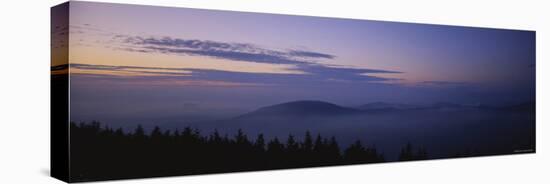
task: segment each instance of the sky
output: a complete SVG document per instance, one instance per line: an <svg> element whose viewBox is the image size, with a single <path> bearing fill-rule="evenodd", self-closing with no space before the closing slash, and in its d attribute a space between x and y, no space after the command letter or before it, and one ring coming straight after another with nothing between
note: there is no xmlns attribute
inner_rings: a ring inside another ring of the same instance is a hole
<svg viewBox="0 0 550 184"><path fill-rule="evenodd" d="M465 104L485 104L502 105L533 101L535 97L535 32L527 31L449 26L283 15L161 7L79 2L71 2L69 30L69 56L71 80L71 110L76 116L84 119L102 116L120 117L135 116L151 117L202 116L213 113L221 116L242 113L264 106L296 100L321 100L345 106L356 106L371 102L414 103L430 104L444 101Z"/></svg>

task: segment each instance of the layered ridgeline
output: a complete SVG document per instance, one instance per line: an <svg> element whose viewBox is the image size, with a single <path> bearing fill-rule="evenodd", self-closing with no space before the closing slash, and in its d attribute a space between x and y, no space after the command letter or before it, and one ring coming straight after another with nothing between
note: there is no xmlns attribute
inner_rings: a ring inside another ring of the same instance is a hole
<svg viewBox="0 0 550 184"><path fill-rule="evenodd" d="M534 149L535 109L535 102L530 102L508 106L489 106L481 104L460 104L444 102L424 105L377 102L354 107L346 107L322 101L294 101L263 107L235 117L216 121L198 122L189 122L183 123L210 133L215 130L230 134L240 129L246 132L255 133L263 133L267 138L284 137L292 134L299 138L303 138L303 132L309 131L315 134L319 133L324 135L337 137L342 145L350 145L357 139L368 145L375 146L384 153L390 155L397 155L403 145L409 142L428 148L433 158L445 158L460 152L475 151L485 155L507 153L512 153L516 150ZM396 157L388 157L387 160L396 160Z"/></svg>
<svg viewBox="0 0 550 184"><path fill-rule="evenodd" d="M265 107L231 118L217 121L201 122L183 122L172 128L144 128L139 126L129 131L95 123L71 123L71 156L72 172L79 182L91 179L108 179L241 171L318 166L410 160L535 152L535 119L534 102L502 107L493 107L481 105L464 105L449 103L438 103L431 105L418 105L379 103L366 104L358 107L345 107L321 101L295 101ZM104 168L105 164L113 167Z"/></svg>

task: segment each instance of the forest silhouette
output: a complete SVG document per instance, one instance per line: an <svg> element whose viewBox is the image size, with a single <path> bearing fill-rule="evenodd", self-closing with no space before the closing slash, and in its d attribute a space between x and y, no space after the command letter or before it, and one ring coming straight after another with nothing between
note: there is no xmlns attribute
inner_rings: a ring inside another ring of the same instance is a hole
<svg viewBox="0 0 550 184"><path fill-rule="evenodd" d="M156 126L151 132L146 132L142 126L138 125L134 131L126 132L120 128L116 129L106 126L102 126L100 122L82 123L70 122L70 159L71 177L76 181L90 181L95 180L184 175L245 171L324 166L386 162L384 155L378 152L375 147L365 146L358 140L344 149L341 149L335 137L326 138L318 134L314 136L307 132L302 140L298 140L291 134L286 139L274 138L269 140L265 139L263 134L258 134L255 138L251 138L239 129L234 136L222 135L217 131L207 135L202 135L198 129L187 127L180 131L163 130ZM411 144L407 144L398 156L400 161L429 159L425 149L414 150Z"/></svg>

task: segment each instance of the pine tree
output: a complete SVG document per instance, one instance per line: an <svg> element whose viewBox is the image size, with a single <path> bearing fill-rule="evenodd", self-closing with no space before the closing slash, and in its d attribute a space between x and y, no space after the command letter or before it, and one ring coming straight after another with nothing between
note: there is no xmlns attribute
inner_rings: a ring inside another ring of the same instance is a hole
<svg viewBox="0 0 550 184"><path fill-rule="evenodd" d="M259 134L257 138L256 139L254 146L257 150L259 150L263 151L265 148L265 142L263 134Z"/></svg>
<svg viewBox="0 0 550 184"><path fill-rule="evenodd" d="M304 140L301 147L302 147L302 150L306 151L304 152L309 152L313 150L313 145L314 147L311 135L309 131L306 131L305 135Z"/></svg>
<svg viewBox="0 0 550 184"><path fill-rule="evenodd" d="M143 127L140 125L138 125L134 132L134 137L139 138L145 138L145 133Z"/></svg>
<svg viewBox="0 0 550 184"><path fill-rule="evenodd" d="M294 153L299 150L299 145L296 141L293 135L291 134L289 134L287 141L286 148L289 153Z"/></svg>

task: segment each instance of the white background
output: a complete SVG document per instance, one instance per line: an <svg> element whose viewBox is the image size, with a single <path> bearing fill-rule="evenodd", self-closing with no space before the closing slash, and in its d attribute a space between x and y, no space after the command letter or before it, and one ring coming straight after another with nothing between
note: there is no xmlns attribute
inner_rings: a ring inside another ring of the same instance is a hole
<svg viewBox="0 0 550 184"><path fill-rule="evenodd" d="M488 1L464 0L451 2L438 0L412 0L397 1L393 0L365 1L331 0L322 1L288 0L189 0L157 0L153 2L145 0L103 0L107 2L116 2L229 10L334 17L457 25L537 30L537 153L533 154L414 162L304 169L176 177L115 181L110 183L239 183L549 183L550 164L549 129L547 124L550 119L549 113L549 66L548 62L550 49L548 12L550 7L544 0L507 1L503 0ZM33 1L15 0L3 0L0 6L0 130L0 183L6 184L15 183L41 184L62 182L49 177L49 15L49 7L64 2L60 0L37 0Z"/></svg>

